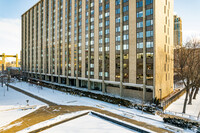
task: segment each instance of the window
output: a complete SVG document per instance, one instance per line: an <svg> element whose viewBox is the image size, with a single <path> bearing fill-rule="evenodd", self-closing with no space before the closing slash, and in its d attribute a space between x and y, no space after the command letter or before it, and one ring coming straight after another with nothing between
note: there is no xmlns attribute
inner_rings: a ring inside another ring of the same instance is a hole
<svg viewBox="0 0 200 133"><path fill-rule="evenodd" d="M146 55L147 59L152 58L153 58L153 53L146 53Z"/></svg>
<svg viewBox="0 0 200 133"><path fill-rule="evenodd" d="M99 27L102 27L103 25L102 21L100 24L99 22Z"/></svg>
<svg viewBox="0 0 200 133"><path fill-rule="evenodd" d="M116 32L120 32L120 27L116 27Z"/></svg>
<svg viewBox="0 0 200 133"><path fill-rule="evenodd" d="M142 59L143 57L143 53L138 53L137 55L137 59Z"/></svg>
<svg viewBox="0 0 200 133"><path fill-rule="evenodd" d="M99 35L102 35L102 31L99 31Z"/></svg>
<svg viewBox="0 0 200 133"><path fill-rule="evenodd" d="M128 15L126 16L124 16L123 21L128 21L129 17ZM120 20L119 21L120 23Z"/></svg>
<svg viewBox="0 0 200 133"><path fill-rule="evenodd" d="M91 3L91 7L95 6L94 5L94 3Z"/></svg>
<svg viewBox="0 0 200 133"><path fill-rule="evenodd" d="M106 22L106 26L110 25L109 24L109 20L107 21Z"/></svg>
<svg viewBox="0 0 200 133"><path fill-rule="evenodd" d="M109 38L105 38L105 43L108 43L109 42Z"/></svg>
<svg viewBox="0 0 200 133"><path fill-rule="evenodd" d="M94 13L94 10L91 10L91 15L95 14Z"/></svg>
<svg viewBox="0 0 200 133"><path fill-rule="evenodd" d="M141 43L137 43L137 48L143 48L143 42L139 42Z"/></svg>
<svg viewBox="0 0 200 133"><path fill-rule="evenodd" d="M137 38L143 38L143 32L139 32L138 34L137 32Z"/></svg>
<svg viewBox="0 0 200 133"><path fill-rule="evenodd" d="M94 64L90 64L90 67L93 68L94 68Z"/></svg>
<svg viewBox="0 0 200 133"><path fill-rule="evenodd" d="M94 72L92 71L91 70L90 75L94 75Z"/></svg>
<svg viewBox="0 0 200 133"><path fill-rule="evenodd" d="M129 26L128 25L124 25L123 28L124 32L125 31L129 29Z"/></svg>
<svg viewBox="0 0 200 133"><path fill-rule="evenodd" d="M123 0L124 3L129 1L127 0Z"/></svg>
<svg viewBox="0 0 200 133"><path fill-rule="evenodd" d="M116 50L120 50L120 45L117 45L116 48Z"/></svg>
<svg viewBox="0 0 200 133"><path fill-rule="evenodd" d="M123 35L123 40L128 40L129 39L129 35Z"/></svg>
<svg viewBox="0 0 200 133"><path fill-rule="evenodd" d="M99 39L99 43L102 43L102 39Z"/></svg>
<svg viewBox="0 0 200 133"><path fill-rule="evenodd" d="M109 4L106 4L106 5L105 9L109 9Z"/></svg>
<svg viewBox="0 0 200 133"><path fill-rule="evenodd" d="M137 24L137 28L142 28L143 26L143 22L138 22Z"/></svg>
<svg viewBox="0 0 200 133"><path fill-rule="evenodd" d="M150 9L146 10L146 16L152 15L153 13L153 9Z"/></svg>
<svg viewBox="0 0 200 133"><path fill-rule="evenodd" d="M116 9L116 14L120 14L120 9Z"/></svg>
<svg viewBox="0 0 200 133"><path fill-rule="evenodd" d="M91 25L91 30L94 29L94 25Z"/></svg>
<svg viewBox="0 0 200 133"><path fill-rule="evenodd" d="M120 36L117 36L116 39L116 41L120 41Z"/></svg>
<svg viewBox="0 0 200 133"><path fill-rule="evenodd" d="M153 35L153 31L146 31L146 37L152 37Z"/></svg>
<svg viewBox="0 0 200 133"><path fill-rule="evenodd" d="M109 34L109 29L106 29L105 34Z"/></svg>
<svg viewBox="0 0 200 133"><path fill-rule="evenodd" d="M128 5L124 7L123 8L123 12L129 11L128 10Z"/></svg>
<svg viewBox="0 0 200 133"><path fill-rule="evenodd" d="M142 17L143 17L143 11L137 13L137 18Z"/></svg>
<svg viewBox="0 0 200 133"><path fill-rule="evenodd" d="M105 51L109 51L109 47L105 47Z"/></svg>
<svg viewBox="0 0 200 133"><path fill-rule="evenodd" d="M102 72L99 72L99 76L102 76Z"/></svg>
<svg viewBox="0 0 200 133"><path fill-rule="evenodd" d="M102 11L102 6L100 6L99 9L99 11Z"/></svg>
<svg viewBox="0 0 200 133"><path fill-rule="evenodd" d="M94 37L94 33L91 33L91 37Z"/></svg>
<svg viewBox="0 0 200 133"><path fill-rule="evenodd" d="M143 1L139 1L138 3L137 1L137 8L144 6L143 5Z"/></svg>
<svg viewBox="0 0 200 133"><path fill-rule="evenodd" d="M129 46L128 44L124 44L123 46L123 50L128 50ZM120 45L119 44L119 46L120 46Z"/></svg>
<svg viewBox="0 0 200 133"><path fill-rule="evenodd" d="M102 19L102 15L103 14L99 15L99 19Z"/></svg>
<svg viewBox="0 0 200 133"><path fill-rule="evenodd" d="M102 47L99 47L99 51L102 52Z"/></svg>
<svg viewBox="0 0 200 133"><path fill-rule="evenodd" d="M109 73L108 75L108 72L105 72L105 77L108 77Z"/></svg>
<svg viewBox="0 0 200 133"><path fill-rule="evenodd" d="M105 17L109 17L109 12L106 12L105 15Z"/></svg>
<svg viewBox="0 0 200 133"><path fill-rule="evenodd" d="M153 2L153 0L146 0L146 5L152 4Z"/></svg>
<svg viewBox="0 0 200 133"><path fill-rule="evenodd" d="M91 20L92 23L94 21L94 17L92 17Z"/></svg>
<svg viewBox="0 0 200 133"><path fill-rule="evenodd" d="M153 20L147 20L146 22L146 26L149 26L153 25Z"/></svg>
<svg viewBox="0 0 200 133"><path fill-rule="evenodd" d="M120 23L120 17L119 17L117 18L116 19L116 23Z"/></svg>
<svg viewBox="0 0 200 133"><path fill-rule="evenodd" d="M116 0L116 5L119 5L120 4L120 0Z"/></svg>
<svg viewBox="0 0 200 133"><path fill-rule="evenodd" d="M153 42L146 42L146 48L153 48Z"/></svg>

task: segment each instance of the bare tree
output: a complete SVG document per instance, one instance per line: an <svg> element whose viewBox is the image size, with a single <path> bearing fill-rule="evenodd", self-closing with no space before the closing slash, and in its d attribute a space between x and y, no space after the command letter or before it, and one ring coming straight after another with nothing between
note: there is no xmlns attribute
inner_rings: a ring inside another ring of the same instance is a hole
<svg viewBox="0 0 200 133"><path fill-rule="evenodd" d="M197 51L199 46L199 42L193 39L186 43L185 47L179 48L176 51L175 49L175 54L174 58L175 62L175 72L180 80L181 80L185 87L186 91L186 96L184 101L183 112L184 114L186 110L186 105L188 100L188 96L190 96L192 102L192 96L194 92L195 88L196 78L197 78L199 74L198 71L199 67L199 63L197 54L199 54ZM192 91L191 88L192 88L193 88ZM191 93L190 92L190 91L191 89Z"/></svg>
<svg viewBox="0 0 200 133"><path fill-rule="evenodd" d="M195 79L194 85L195 89L194 96L193 94L193 99L196 99L196 94L197 96L200 86L200 63L198 65L197 74L198 72L198 74L196 78ZM198 55L198 63L199 61L200 62L200 47L197 52L198 52L197 57Z"/></svg>
<svg viewBox="0 0 200 133"><path fill-rule="evenodd" d="M195 50L194 48L195 61L196 63L194 64L198 65L194 68L196 68L193 73L193 75L191 79L192 80L191 83L192 83L191 90L189 96L189 100L188 104L190 104L191 106L192 102L192 97L195 97L196 98L197 93L199 89L199 83L200 79L199 81L200 73L200 62L199 64L200 60L200 53L199 55L200 49L196 48Z"/></svg>

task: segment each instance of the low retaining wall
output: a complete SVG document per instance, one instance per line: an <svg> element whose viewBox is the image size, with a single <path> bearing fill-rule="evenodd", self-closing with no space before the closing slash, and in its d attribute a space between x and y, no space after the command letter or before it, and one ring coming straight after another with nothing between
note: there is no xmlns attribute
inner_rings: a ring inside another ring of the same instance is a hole
<svg viewBox="0 0 200 133"><path fill-rule="evenodd" d="M109 117L107 117L103 115L93 112L91 112L91 114L103 119L107 121L109 121L116 124L124 127L132 130L135 131L142 133L151 133L149 132L139 128L132 125L127 124L120 121L118 121Z"/></svg>
<svg viewBox="0 0 200 133"><path fill-rule="evenodd" d="M183 96L184 93L185 95L186 89L185 88L183 89L179 92L177 93L167 100L163 102L162 103L163 110L165 110L170 104L174 102L182 96Z"/></svg>

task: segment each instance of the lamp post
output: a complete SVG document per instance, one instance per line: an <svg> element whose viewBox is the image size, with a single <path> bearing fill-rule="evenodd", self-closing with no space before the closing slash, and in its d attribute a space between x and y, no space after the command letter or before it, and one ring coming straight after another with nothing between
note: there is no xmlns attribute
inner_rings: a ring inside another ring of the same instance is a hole
<svg viewBox="0 0 200 133"><path fill-rule="evenodd" d="M52 84L51 87L53 91L54 94L54 89Z"/></svg>
<svg viewBox="0 0 200 133"><path fill-rule="evenodd" d="M30 85L30 79L28 79L29 87Z"/></svg>
<svg viewBox="0 0 200 133"><path fill-rule="evenodd" d="M4 88L4 97L5 95L5 86Z"/></svg>
<svg viewBox="0 0 200 133"><path fill-rule="evenodd" d="M9 91L8 84L8 79L7 81L7 85L6 83L7 87L7 91Z"/></svg>
<svg viewBox="0 0 200 133"><path fill-rule="evenodd" d="M39 84L40 82L38 80L37 84L38 82L38 88L37 86L38 90L38 94L39 92Z"/></svg>
<svg viewBox="0 0 200 133"><path fill-rule="evenodd" d="M41 86L41 91L43 89L41 80L40 82L41 82L40 88Z"/></svg>
<svg viewBox="0 0 200 133"><path fill-rule="evenodd" d="M22 78L20 78L21 85L22 87Z"/></svg>
<svg viewBox="0 0 200 133"><path fill-rule="evenodd" d="M3 88L3 76L1 76L2 86Z"/></svg>
<svg viewBox="0 0 200 133"><path fill-rule="evenodd" d="M162 89L158 89L160 90L160 105L161 105L162 93Z"/></svg>

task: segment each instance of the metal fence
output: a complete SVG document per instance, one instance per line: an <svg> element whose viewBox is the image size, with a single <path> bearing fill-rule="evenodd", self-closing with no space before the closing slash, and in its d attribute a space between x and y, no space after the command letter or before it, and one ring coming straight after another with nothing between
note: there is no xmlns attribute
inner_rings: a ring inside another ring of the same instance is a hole
<svg viewBox="0 0 200 133"><path fill-rule="evenodd" d="M199 116L195 116L183 113L177 112L172 111L164 110L165 115L166 114L178 116L185 118L189 118L190 119L199 121L200 119L200 117Z"/></svg>
<svg viewBox="0 0 200 133"><path fill-rule="evenodd" d="M186 91L185 87L184 89L183 89L175 94L171 97L168 99L164 101L162 101L161 106L163 107L163 111L164 110L172 103L181 97Z"/></svg>

